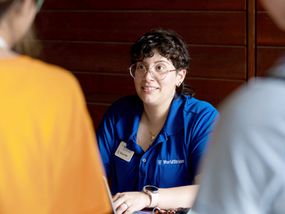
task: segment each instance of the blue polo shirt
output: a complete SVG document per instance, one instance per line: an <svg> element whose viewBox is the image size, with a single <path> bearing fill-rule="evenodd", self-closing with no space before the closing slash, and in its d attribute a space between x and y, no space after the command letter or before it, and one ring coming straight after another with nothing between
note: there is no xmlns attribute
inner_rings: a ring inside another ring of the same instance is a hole
<svg viewBox="0 0 285 214"><path fill-rule="evenodd" d="M162 129L150 147L144 152L142 148L135 142L141 116L143 112L143 102L136 96L130 96L124 97L114 103L107 111L97 130L97 137L100 151L105 170L108 178L111 182L111 190L113 195L118 192L133 191L141 191L144 185L154 185L161 188L175 187L192 184L201 158L205 150L209 135L212 130L213 124L218 113L216 109L210 104L187 95L180 95L173 98L166 121ZM130 151L134 152L130 160L125 160L115 154L121 142L126 143L126 148Z"/></svg>

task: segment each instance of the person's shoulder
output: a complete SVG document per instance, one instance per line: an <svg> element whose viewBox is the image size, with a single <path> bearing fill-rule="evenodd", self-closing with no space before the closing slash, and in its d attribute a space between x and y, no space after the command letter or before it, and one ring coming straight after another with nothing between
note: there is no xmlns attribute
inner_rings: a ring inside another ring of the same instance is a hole
<svg viewBox="0 0 285 214"><path fill-rule="evenodd" d="M62 84L64 84L67 82L78 82L74 79L76 79L71 72L59 66L45 62L41 60L36 59L26 56L22 56L23 65L29 67L29 70L37 77L41 77L45 79L47 81L51 80L54 81L63 81Z"/></svg>
<svg viewBox="0 0 285 214"><path fill-rule="evenodd" d="M242 86L238 89L232 94L222 103L220 107L222 114L235 120L242 123L259 124L275 117L278 118L282 115L284 115L283 105L285 102L280 98L285 96L285 81L276 80L272 78L263 77L261 78L257 78Z"/></svg>
<svg viewBox="0 0 285 214"><path fill-rule="evenodd" d="M43 61L26 56L22 56L22 59L18 60L20 61L17 66L22 66L20 69L28 75L25 75L30 77L25 81L29 84L33 86L34 90L38 91L41 96L47 97L51 100L62 99L62 102L68 100L68 102L74 102L71 100L78 99L83 100L83 95L79 81L75 77L71 72L59 66L47 63Z"/></svg>
<svg viewBox="0 0 285 214"><path fill-rule="evenodd" d="M180 99L182 99L184 104L184 111L189 112L195 113L212 112L217 112L217 110L213 105L206 101L198 99L192 96L188 95L182 95Z"/></svg>

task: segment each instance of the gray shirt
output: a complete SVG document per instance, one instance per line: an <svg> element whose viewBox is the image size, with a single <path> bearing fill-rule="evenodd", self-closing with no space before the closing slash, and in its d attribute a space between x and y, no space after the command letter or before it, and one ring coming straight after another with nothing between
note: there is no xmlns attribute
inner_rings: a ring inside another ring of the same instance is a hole
<svg viewBox="0 0 285 214"><path fill-rule="evenodd" d="M198 196L194 205L193 210L199 214L263 214L278 214L285 213L285 78L285 69L284 65L280 65L274 68L273 74L281 78L265 77L250 81L248 85L243 86L230 97L221 108L221 115L213 135L213 142L204 161L202 172L202 179Z"/></svg>

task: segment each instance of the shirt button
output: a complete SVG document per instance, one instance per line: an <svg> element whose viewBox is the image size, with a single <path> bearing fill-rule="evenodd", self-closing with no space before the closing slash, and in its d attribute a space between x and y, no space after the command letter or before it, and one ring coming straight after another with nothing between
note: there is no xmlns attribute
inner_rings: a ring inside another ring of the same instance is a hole
<svg viewBox="0 0 285 214"><path fill-rule="evenodd" d="M141 162L144 162L145 164L146 160L145 158L141 160L143 161Z"/></svg>

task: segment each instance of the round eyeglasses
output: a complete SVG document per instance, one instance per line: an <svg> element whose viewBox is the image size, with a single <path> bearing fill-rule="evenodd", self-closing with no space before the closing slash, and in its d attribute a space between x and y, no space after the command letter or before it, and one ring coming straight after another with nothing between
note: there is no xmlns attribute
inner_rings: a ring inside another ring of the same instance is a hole
<svg viewBox="0 0 285 214"><path fill-rule="evenodd" d="M158 80L163 80L167 75L170 72L176 71L176 69L171 70L171 69L168 68L166 64L161 62L159 63L154 64L152 67L147 67L144 63L140 62L136 62L138 63L132 64L129 68L130 74L134 79L139 78L141 78L145 76L147 72L149 72L153 78L157 79Z"/></svg>

